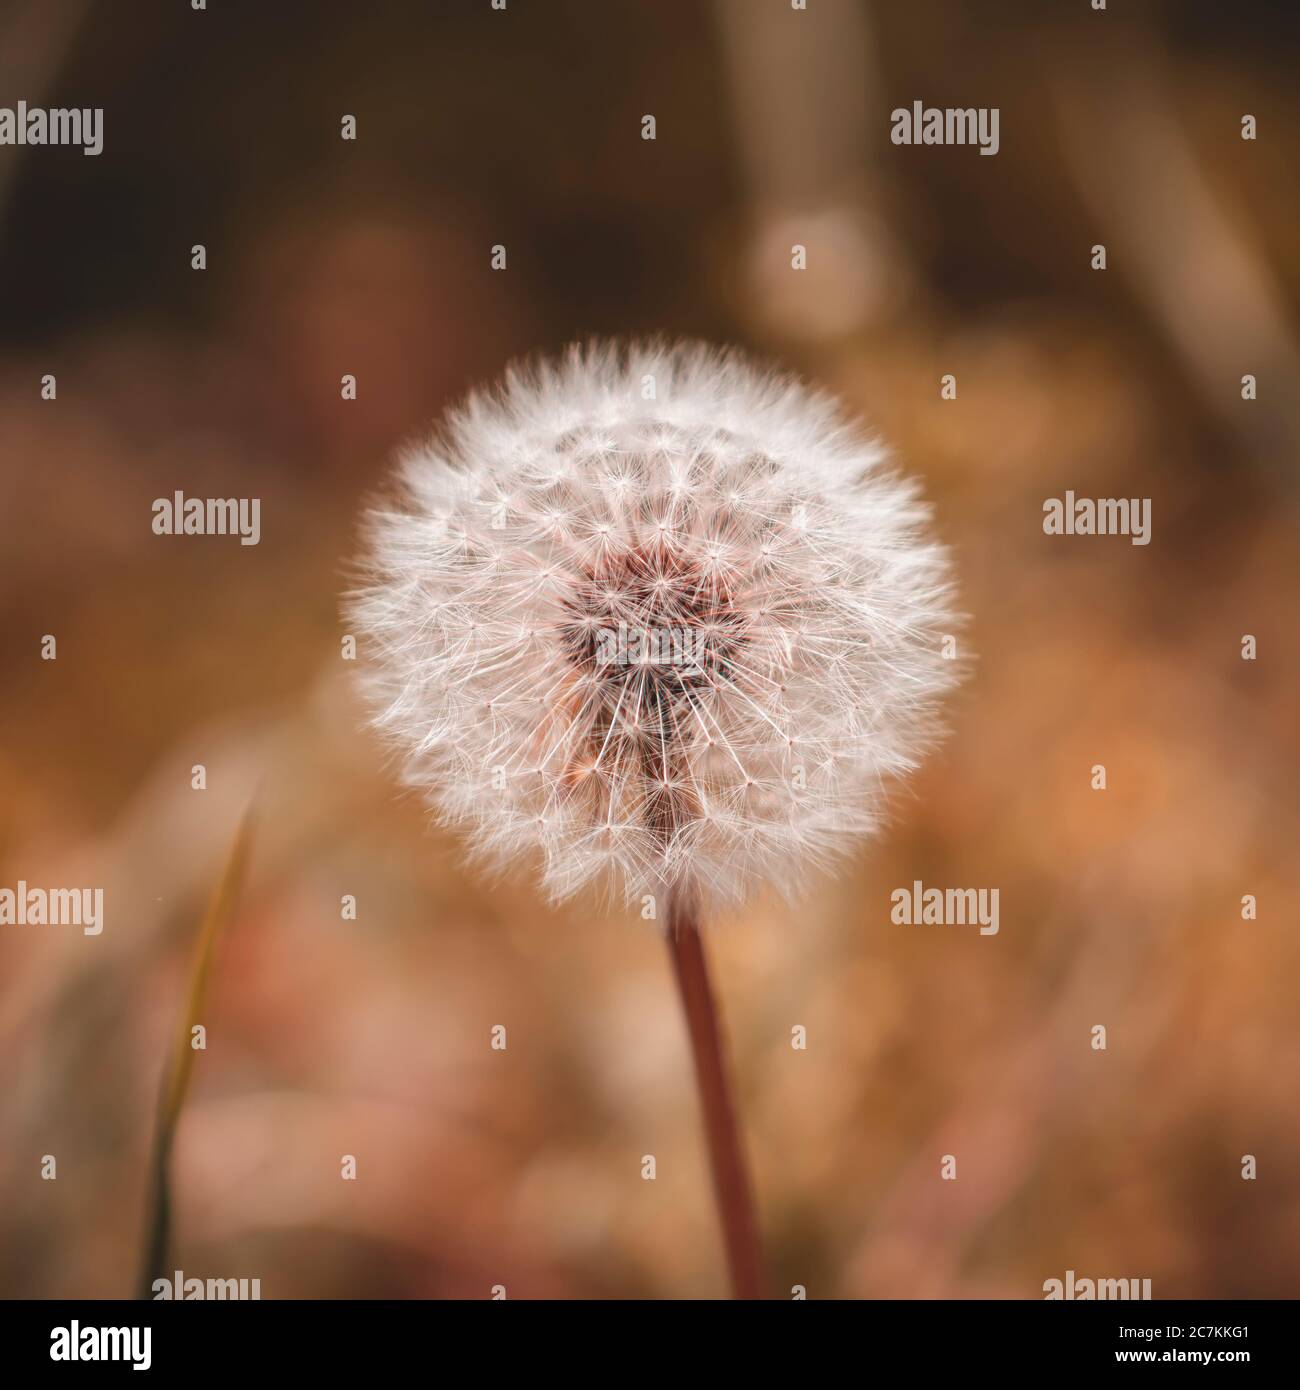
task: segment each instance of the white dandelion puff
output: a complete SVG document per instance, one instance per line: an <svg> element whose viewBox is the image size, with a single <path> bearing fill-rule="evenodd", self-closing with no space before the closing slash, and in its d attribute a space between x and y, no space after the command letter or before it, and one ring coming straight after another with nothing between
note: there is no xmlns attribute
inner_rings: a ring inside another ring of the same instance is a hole
<svg viewBox="0 0 1300 1390"><path fill-rule="evenodd" d="M546 891L556 900L598 882L636 903L649 893L689 898L698 908L737 903L763 883L792 895L810 869L825 865L879 827L889 783L911 771L935 736L938 705L958 669L941 648L955 626L948 559L915 486L888 468L883 450L848 422L833 399L734 354L696 345L599 345L508 373L500 389L470 395L434 440L402 457L396 500L370 514L363 578L348 607L362 643L376 725L398 751L405 781L425 795L443 819L467 829L472 850L498 865L535 855Z"/></svg>

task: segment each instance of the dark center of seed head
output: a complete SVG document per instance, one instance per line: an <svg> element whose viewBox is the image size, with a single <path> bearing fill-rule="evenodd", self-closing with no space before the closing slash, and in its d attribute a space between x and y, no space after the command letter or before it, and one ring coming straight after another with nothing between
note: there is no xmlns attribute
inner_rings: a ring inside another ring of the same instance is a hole
<svg viewBox="0 0 1300 1390"><path fill-rule="evenodd" d="M565 598L561 637L566 656L577 669L599 681L612 705L629 684L639 682L642 712L653 721L663 705L685 698L690 692L726 679L743 641L743 618L735 607L729 585L683 550L659 540L612 553L586 572Z"/></svg>

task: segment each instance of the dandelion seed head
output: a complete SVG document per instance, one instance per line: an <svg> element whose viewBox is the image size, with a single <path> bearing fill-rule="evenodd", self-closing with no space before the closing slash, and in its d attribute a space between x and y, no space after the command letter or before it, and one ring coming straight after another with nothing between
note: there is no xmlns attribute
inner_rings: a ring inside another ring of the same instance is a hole
<svg viewBox="0 0 1300 1390"><path fill-rule="evenodd" d="M848 422L833 399L727 351L653 344L573 348L563 358L509 371L498 390L470 395L434 440L403 455L394 500L370 513L362 581L347 605L362 642L374 722L396 751L405 780L488 861L502 866L531 855L553 900L596 882L635 903L651 894L688 890L703 907L738 903L764 883L793 896L810 871L825 866L879 827L889 783L913 770L936 735L938 707L958 668L940 649L955 626L948 561L914 485L887 468L883 451Z"/></svg>

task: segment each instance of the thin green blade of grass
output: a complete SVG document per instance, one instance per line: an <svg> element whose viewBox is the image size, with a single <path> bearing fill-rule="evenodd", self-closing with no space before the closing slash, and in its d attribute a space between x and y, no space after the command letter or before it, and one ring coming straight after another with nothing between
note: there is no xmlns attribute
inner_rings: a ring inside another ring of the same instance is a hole
<svg viewBox="0 0 1300 1390"><path fill-rule="evenodd" d="M147 1212L148 1225L137 1297L151 1300L155 1280L171 1275L167 1270L171 1215L169 1168L174 1138L194 1066L193 1028L200 1023L216 944L235 911L246 873L251 847L253 812L251 805L240 821L221 876L211 898L195 946L186 1005L177 1029L160 1089L156 1134L151 1159L151 1178Z"/></svg>

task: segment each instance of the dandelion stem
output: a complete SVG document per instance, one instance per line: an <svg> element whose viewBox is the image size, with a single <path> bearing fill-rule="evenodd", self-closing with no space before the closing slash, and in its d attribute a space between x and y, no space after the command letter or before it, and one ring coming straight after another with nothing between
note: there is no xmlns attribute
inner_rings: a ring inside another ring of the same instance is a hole
<svg viewBox="0 0 1300 1390"><path fill-rule="evenodd" d="M741 1299L763 1298L762 1263L753 1195L739 1133L736 1111L728 1078L718 1012L696 917L688 902L676 895L670 905L667 939L674 972L687 1023L711 1163L714 1189L725 1243L734 1297Z"/></svg>

